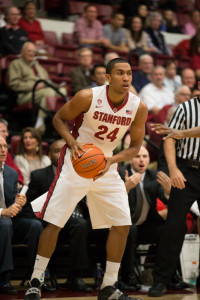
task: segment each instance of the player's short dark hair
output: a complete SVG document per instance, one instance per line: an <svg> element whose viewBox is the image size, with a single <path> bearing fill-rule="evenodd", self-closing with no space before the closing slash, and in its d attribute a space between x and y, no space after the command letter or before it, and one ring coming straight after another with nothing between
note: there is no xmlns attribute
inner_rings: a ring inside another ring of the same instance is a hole
<svg viewBox="0 0 200 300"><path fill-rule="evenodd" d="M114 59L113 59L107 64L106 69L106 74L111 74L112 69L114 68L115 64L120 63L126 63L130 64L129 63L126 59L122 58L116 58Z"/></svg>
<svg viewBox="0 0 200 300"><path fill-rule="evenodd" d="M105 68L106 70L106 66L102 63L97 63L99 64L95 64L92 69L91 74L92 75L94 75L97 68Z"/></svg>

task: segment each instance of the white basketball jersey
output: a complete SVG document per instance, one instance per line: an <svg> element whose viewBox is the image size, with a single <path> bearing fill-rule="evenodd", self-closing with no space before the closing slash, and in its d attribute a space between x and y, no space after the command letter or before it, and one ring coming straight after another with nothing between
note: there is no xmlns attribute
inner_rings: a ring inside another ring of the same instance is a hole
<svg viewBox="0 0 200 300"><path fill-rule="evenodd" d="M100 148L107 157L112 156L112 152L120 142L134 119L140 102L140 99L135 95L129 92L127 93L127 97L121 105L117 107L115 107L108 97L108 86L104 85L99 87L92 88L93 94L91 105L88 112L84 113L82 120L79 120L79 124L77 141L80 143L92 143L96 146Z"/></svg>

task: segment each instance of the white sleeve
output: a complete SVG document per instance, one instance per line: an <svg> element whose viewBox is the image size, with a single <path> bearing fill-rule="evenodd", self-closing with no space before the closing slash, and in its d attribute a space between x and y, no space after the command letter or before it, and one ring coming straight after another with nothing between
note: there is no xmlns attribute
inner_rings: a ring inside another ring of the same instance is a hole
<svg viewBox="0 0 200 300"><path fill-rule="evenodd" d="M1 215L3 208L0 208L0 218L1 216Z"/></svg>

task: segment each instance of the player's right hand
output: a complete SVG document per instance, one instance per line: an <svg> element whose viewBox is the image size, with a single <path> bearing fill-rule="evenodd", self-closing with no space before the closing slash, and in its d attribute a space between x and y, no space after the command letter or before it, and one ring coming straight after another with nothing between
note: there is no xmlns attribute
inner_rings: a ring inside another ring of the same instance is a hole
<svg viewBox="0 0 200 300"><path fill-rule="evenodd" d="M75 142L75 143L71 145L71 159L77 160L76 159L76 155L79 156L81 155L81 151L83 152L84 150L82 146L82 145L77 142Z"/></svg>

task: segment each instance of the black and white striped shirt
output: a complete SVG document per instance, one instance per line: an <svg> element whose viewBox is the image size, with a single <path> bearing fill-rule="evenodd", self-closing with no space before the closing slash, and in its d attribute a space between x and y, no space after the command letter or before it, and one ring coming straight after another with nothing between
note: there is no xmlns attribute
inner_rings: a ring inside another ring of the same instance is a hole
<svg viewBox="0 0 200 300"><path fill-rule="evenodd" d="M198 126L200 126L200 100L199 96L194 98L179 105L176 110L172 117L168 126L175 129L182 130L189 129ZM185 159L189 159L196 160L200 161L200 138L185 138L181 140L177 140L176 145L176 153L178 157Z"/></svg>

